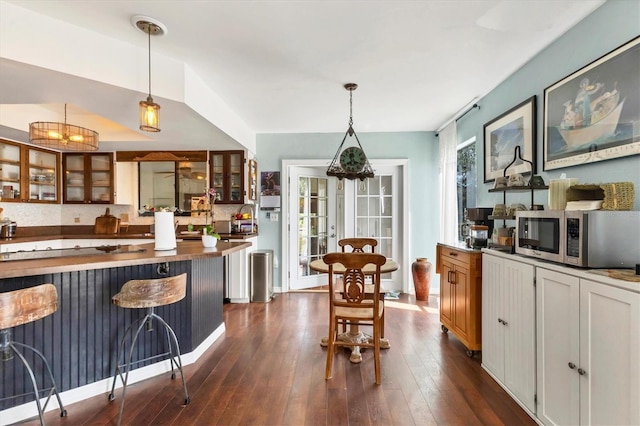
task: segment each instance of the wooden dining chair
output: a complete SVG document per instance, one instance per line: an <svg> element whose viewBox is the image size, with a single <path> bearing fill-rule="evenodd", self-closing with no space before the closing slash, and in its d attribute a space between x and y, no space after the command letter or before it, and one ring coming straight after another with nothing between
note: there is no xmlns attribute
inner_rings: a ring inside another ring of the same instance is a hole
<svg viewBox="0 0 640 426"><path fill-rule="evenodd" d="M376 239L372 238L345 238L338 241L338 244L341 248L341 252L346 252L346 248L351 248L351 252L357 252L361 253L366 252L375 253L375 248L378 243Z"/></svg>
<svg viewBox="0 0 640 426"><path fill-rule="evenodd" d="M358 237L353 238L344 238L338 241L338 244L341 248L341 252L346 252L349 247L352 253L364 253L366 252L375 253L375 249L378 243L378 241L374 238ZM382 327L382 335L384 338L384 318L383 316ZM370 284L373 284L373 277L369 276L368 280ZM346 332L346 323L343 323L343 332Z"/></svg>
<svg viewBox="0 0 640 426"><path fill-rule="evenodd" d="M329 253L322 258L329 268L329 329L325 378L330 380L332 373L332 363L338 346L347 346L372 347L374 351L375 375L377 385L381 383L380 349L381 325L384 309L384 303L380 297L380 268L386 261L385 256L373 253ZM370 322L373 326L372 342L338 340L338 326L348 322ZM365 275L361 269L368 264L374 264L376 268L373 283L373 293L368 298L365 289ZM342 296L335 290L334 269L334 264L342 264L345 270L342 276L343 291Z"/></svg>

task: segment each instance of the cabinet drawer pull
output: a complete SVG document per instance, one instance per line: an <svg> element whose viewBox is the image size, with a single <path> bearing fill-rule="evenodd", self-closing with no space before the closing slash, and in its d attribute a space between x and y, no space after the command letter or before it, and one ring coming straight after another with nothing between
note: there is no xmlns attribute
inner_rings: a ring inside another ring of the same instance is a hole
<svg viewBox="0 0 640 426"><path fill-rule="evenodd" d="M575 369L576 367L576 365L574 363L570 362L569 361L568 365L570 369Z"/></svg>
<svg viewBox="0 0 640 426"><path fill-rule="evenodd" d="M577 368L579 369L577 370L580 375L586 375L586 371L581 368Z"/></svg>

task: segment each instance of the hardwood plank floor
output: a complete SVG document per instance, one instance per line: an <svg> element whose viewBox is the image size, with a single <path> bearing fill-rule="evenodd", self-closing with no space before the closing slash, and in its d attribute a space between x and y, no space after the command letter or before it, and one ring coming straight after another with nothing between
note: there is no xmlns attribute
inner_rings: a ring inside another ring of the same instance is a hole
<svg viewBox="0 0 640 426"><path fill-rule="evenodd" d="M327 294L315 292L300 292L277 295L271 303L231 304L224 307L226 332L195 364L184 367L192 404L184 406L180 379L170 380L168 375L147 380L128 387L123 422L130 425L412 425L535 425L533 421L481 367L481 354L469 359L461 343L452 334L443 334L440 329L437 297L432 296L428 302L416 301L413 296L402 295L398 301L386 301L385 333L392 347L382 351L382 385L375 386L373 356L372 350L364 350L362 364L350 364L348 349L339 350L334 361L332 380L324 380L326 351L318 342L328 331ZM57 410L46 413L46 425L114 425L117 421L121 392L117 392L115 402L108 402L106 394L67 406L68 418L59 418ZM22 424L37 425L37 420L33 419Z"/></svg>

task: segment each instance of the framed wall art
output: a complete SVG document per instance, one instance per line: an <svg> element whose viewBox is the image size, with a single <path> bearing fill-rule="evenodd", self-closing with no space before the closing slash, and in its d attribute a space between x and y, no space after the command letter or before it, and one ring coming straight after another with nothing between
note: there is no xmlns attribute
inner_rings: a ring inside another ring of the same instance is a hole
<svg viewBox="0 0 640 426"><path fill-rule="evenodd" d="M280 193L281 189L280 180L280 171L266 171L260 173L261 178L260 205L260 210L272 210L280 208Z"/></svg>
<svg viewBox="0 0 640 426"><path fill-rule="evenodd" d="M544 94L544 109L543 142L544 170L549 170L640 154L640 36L625 44L545 89Z"/></svg>
<svg viewBox="0 0 640 426"><path fill-rule="evenodd" d="M519 145L521 155L508 170L509 174L518 174L536 173L536 148L535 144L536 138L536 97L535 95L497 117L484 125L484 183L490 182L504 175L505 168L514 160L515 148ZM523 162L520 158L530 161L532 163Z"/></svg>

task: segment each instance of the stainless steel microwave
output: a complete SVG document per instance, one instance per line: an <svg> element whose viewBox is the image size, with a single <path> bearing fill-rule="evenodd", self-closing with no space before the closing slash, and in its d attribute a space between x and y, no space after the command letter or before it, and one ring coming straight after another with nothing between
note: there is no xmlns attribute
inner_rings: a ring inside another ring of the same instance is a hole
<svg viewBox="0 0 640 426"><path fill-rule="evenodd" d="M537 210L533 211L516 211L515 248L516 253L525 255L541 259L563 263L565 250L564 247L564 238L565 230L564 211L560 210L542 211Z"/></svg>
<svg viewBox="0 0 640 426"><path fill-rule="evenodd" d="M525 211L516 213L515 251L520 254L580 267L591 268L633 268L635 264L640 263L640 211L561 211L553 210L551 211Z"/></svg>

